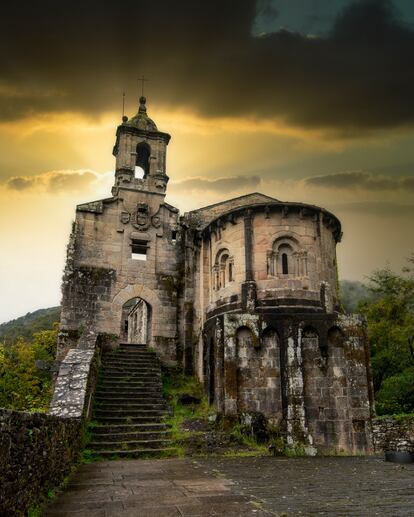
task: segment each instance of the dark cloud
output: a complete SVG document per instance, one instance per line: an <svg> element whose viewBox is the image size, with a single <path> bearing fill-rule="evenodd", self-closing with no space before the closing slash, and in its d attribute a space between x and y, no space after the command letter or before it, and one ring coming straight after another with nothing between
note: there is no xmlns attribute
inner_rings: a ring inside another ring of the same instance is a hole
<svg viewBox="0 0 414 517"><path fill-rule="evenodd" d="M13 177L8 180L6 184L7 187L12 190L22 191L27 190L33 187L35 183L35 182L34 178L24 177L18 176L20 177Z"/></svg>
<svg viewBox="0 0 414 517"><path fill-rule="evenodd" d="M218 193L234 192L235 191L247 189L253 189L259 186L261 181L261 178L257 176L243 177L245 176L233 176L235 177L220 178L212 180L201 178L191 178L181 181L172 183L170 189L171 193L195 191L199 191L201 192L206 191Z"/></svg>
<svg viewBox="0 0 414 517"><path fill-rule="evenodd" d="M256 7L256 19L262 17L268 22L273 22L279 17L280 13L278 9L273 5L271 0L257 0Z"/></svg>
<svg viewBox="0 0 414 517"><path fill-rule="evenodd" d="M61 171L50 171L31 176L16 176L9 179L5 182L5 186L10 190L23 191L45 191L53 193L68 192L84 192L97 183L103 176L92 171L84 170L63 170Z"/></svg>
<svg viewBox="0 0 414 517"><path fill-rule="evenodd" d="M373 191L384 191L399 190L414 191L414 176L399 177L385 176L362 171L352 171L348 172L342 172L331 174L311 177L304 180L305 185L313 187L321 187L331 189L361 189Z"/></svg>
<svg viewBox="0 0 414 517"><path fill-rule="evenodd" d="M269 2L221 0L196 1L98 0L63 2L42 0L37 1L8 2L3 8L0 23L0 56L2 67L0 86L0 121L21 118L33 113L72 110L90 114L120 107L121 91L126 88L130 99L136 96L136 76L145 73L150 79L148 86L150 103L168 107L193 109L204 116L252 116L282 119L288 123L308 128L328 128L344 134L412 124L414 120L414 32L396 17L391 1L383 0L360 0L349 5L337 18L330 34L322 38L310 38L302 34L280 31L260 37L253 36L252 28L258 15L277 16L277 12L269 12Z"/></svg>

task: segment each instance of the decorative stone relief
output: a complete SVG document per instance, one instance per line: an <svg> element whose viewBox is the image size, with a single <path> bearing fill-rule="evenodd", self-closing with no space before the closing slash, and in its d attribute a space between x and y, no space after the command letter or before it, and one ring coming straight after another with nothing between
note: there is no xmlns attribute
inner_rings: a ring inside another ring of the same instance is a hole
<svg viewBox="0 0 414 517"><path fill-rule="evenodd" d="M150 214L148 205L145 203L138 203L136 210L132 214L132 219L131 221L133 226L140 231L146 231L149 227L151 222L150 219Z"/></svg>
<svg viewBox="0 0 414 517"><path fill-rule="evenodd" d="M152 216L151 220L152 224L155 228L159 228L161 226L161 222L160 211L159 209L156 214Z"/></svg>
<svg viewBox="0 0 414 517"><path fill-rule="evenodd" d="M120 213L120 219L121 223L126 224L128 224L130 221L130 217L131 217L129 213L124 211Z"/></svg>

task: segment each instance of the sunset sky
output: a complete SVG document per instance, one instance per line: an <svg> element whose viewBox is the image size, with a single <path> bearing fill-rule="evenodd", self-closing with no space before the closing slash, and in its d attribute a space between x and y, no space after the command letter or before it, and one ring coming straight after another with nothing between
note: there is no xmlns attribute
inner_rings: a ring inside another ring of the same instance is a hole
<svg viewBox="0 0 414 517"><path fill-rule="evenodd" d="M362 281L374 269L388 264L398 271L414 249L414 4L413 0L232 0L134 0L32 1L8 2L0 19L0 244L0 322L60 303L60 286L68 236L77 203L110 196L114 170L113 144L122 113L122 91L126 92L126 115L133 116L138 106L137 77L143 74L150 80L145 84L149 116L155 120L159 129L173 135L168 148L167 174L171 177L166 200L183 211L257 190L282 200L316 203L334 212L343 223L344 238L338 249L340 278Z"/></svg>

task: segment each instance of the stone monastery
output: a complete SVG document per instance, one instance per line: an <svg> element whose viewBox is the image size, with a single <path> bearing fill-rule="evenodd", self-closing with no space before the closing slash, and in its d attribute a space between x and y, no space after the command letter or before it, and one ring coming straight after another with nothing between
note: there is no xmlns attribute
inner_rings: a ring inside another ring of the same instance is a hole
<svg viewBox="0 0 414 517"><path fill-rule="evenodd" d="M363 320L357 315L341 314L337 288L336 244L341 240L341 224L335 216L322 208L302 203L283 202L257 192L197 209L180 216L179 210L165 201L168 180L166 154L171 135L159 130L147 114L146 99L141 96L138 113L129 120L125 115L117 129L113 154L116 158L115 179L111 197L77 206L64 274L62 311L58 350L58 361L88 351L91 357L91 339L102 339L114 349L121 343L147 344L164 363L181 365L185 372L195 374L203 384L211 404L223 415L261 414L273 425L281 427L288 445L302 444L309 453L341 451L352 453L371 452L371 416L373 407L368 344ZM59 393L55 392L52 413L59 414Z"/></svg>

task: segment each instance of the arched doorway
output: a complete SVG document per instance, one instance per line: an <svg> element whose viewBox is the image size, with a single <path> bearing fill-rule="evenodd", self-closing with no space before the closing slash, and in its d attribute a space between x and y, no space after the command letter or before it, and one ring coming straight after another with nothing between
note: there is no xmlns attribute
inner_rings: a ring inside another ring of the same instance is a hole
<svg viewBox="0 0 414 517"><path fill-rule="evenodd" d="M151 307L146 301L139 297L135 297L125 302L122 308L121 329L121 336L123 341L129 343L148 344L150 340L151 326Z"/></svg>

